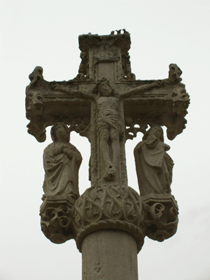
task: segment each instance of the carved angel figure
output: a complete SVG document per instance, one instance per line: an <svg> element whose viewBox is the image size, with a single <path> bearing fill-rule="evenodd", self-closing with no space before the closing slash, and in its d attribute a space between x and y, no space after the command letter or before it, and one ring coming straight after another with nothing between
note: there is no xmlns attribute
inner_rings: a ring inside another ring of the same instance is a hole
<svg viewBox="0 0 210 280"><path fill-rule="evenodd" d="M134 154L139 187L141 195L156 194L170 194L171 192L170 186L172 181L172 175L173 161L170 156L166 152L171 148L166 144L164 144L163 135L163 129L159 126L153 126L145 134L142 142L138 143L134 150Z"/></svg>
<svg viewBox="0 0 210 280"><path fill-rule="evenodd" d="M76 147L69 143L70 139L69 131L67 126L63 123L56 123L51 130L51 135L53 143L46 147L43 158L44 162L45 176L43 187L44 193L44 197L49 196L53 196L57 195L73 200L77 199L79 195L78 184L78 173L79 169L82 159L80 152L76 148Z"/></svg>

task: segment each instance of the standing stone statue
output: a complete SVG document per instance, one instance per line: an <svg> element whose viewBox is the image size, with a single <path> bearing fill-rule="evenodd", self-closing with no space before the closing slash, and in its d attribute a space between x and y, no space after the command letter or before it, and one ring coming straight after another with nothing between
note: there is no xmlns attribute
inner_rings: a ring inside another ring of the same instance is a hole
<svg viewBox="0 0 210 280"><path fill-rule="evenodd" d="M138 181L140 192L145 213L144 223L146 228L145 235L154 240L162 241L172 236L176 232L178 220L178 207L174 198L171 194L170 186L172 182L172 175L173 161L170 156L166 152L171 148L166 144L164 143L163 130L159 125L154 125L147 132L146 131L142 141L138 143L134 150L134 154Z"/></svg>
<svg viewBox="0 0 210 280"><path fill-rule="evenodd" d="M44 181L43 188L45 195L43 196L53 196L57 195L68 198L69 200L73 199L75 200L79 197L78 182L78 173L79 169L82 159L80 152L76 148L76 147L69 143L70 137L69 133L68 128L65 124L61 123L56 123L51 130L51 135L53 143L46 147L43 158L44 160L45 177Z"/></svg>
<svg viewBox="0 0 210 280"><path fill-rule="evenodd" d="M145 134L142 142L138 143L134 150L135 161L139 187L141 195L156 194L171 194L170 186L172 181L172 175L173 161L170 156L165 152L171 148L163 142L163 129L159 126L153 126Z"/></svg>
<svg viewBox="0 0 210 280"><path fill-rule="evenodd" d="M73 215L72 213L75 202L79 198L78 179L78 173L82 158L80 152L70 142L70 134L67 125L61 122L57 122L51 129L51 135L53 142L45 148L43 157L44 163L45 177L43 185L44 194L42 199L44 201L40 208L41 222L41 228L46 237L55 243L62 243L69 239L74 238L75 234L72 224Z"/></svg>

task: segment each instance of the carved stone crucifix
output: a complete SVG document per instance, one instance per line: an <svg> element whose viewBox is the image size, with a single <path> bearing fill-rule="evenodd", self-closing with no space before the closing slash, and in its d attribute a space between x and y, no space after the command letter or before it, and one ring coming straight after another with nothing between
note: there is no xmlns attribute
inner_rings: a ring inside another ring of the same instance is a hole
<svg viewBox="0 0 210 280"><path fill-rule="evenodd" d="M29 77L32 81L26 90L27 116L31 121L28 126L28 132L35 136L39 142L45 141L45 127L60 121L70 125L70 130L74 130L88 138L91 144L91 158L90 163L91 185L106 183L114 180L116 184L127 185L124 144L126 140L135 137L138 131L145 132L148 125L166 125L168 138L172 140L177 134L181 133L185 126L184 118L189 101L184 85L180 83L181 70L175 65L170 65L169 75L168 79L156 81L146 81L136 80L131 71L128 51L130 47L130 34L124 30L123 33L113 34L107 36L89 35L83 35L79 37L82 61L76 78L67 82L48 82L43 79L41 67L37 67Z"/></svg>
<svg viewBox="0 0 210 280"><path fill-rule="evenodd" d="M26 89L26 115L30 122L28 126L28 132L36 137L39 142L45 141L45 127L56 125L62 131L75 131L81 135L87 137L91 145L91 156L89 164L91 187L78 198L78 191L72 195L73 200L69 199L61 194L56 196L46 195L40 210L42 229L44 233L52 242L61 243L71 238L75 238L79 250L81 251L83 241L87 235L93 232L105 229L112 229L124 231L133 236L137 243L137 252L141 249L145 235L160 242L176 233L178 209L176 202L170 192L171 175L173 163L169 156L165 153L169 146L163 144L163 139L161 126L167 126L167 136L171 141L184 130L186 122L185 117L189 103L189 97L180 78L182 72L176 64L170 64L168 78L161 80L137 80L131 70L128 51L130 47L130 35L126 30L114 32L106 36L101 36L89 34L79 36L79 44L82 59L77 76L72 80L60 82L48 82L43 79L43 68L37 66L29 77L31 82ZM132 189L128 187L125 154L125 140L135 138L138 132L143 132L145 140L135 148L135 154L140 192L142 189L141 197ZM67 164L72 161L72 155L71 149L75 149L75 158L80 156L78 151L65 141L65 146L61 141L47 150L49 155L54 153L52 149L61 153L65 154ZM154 177L146 183L155 185L146 189L142 175L142 160L146 160L151 167L144 167L152 173ZM164 164L164 174L170 173L168 183L163 182L162 164ZM54 129L57 139L68 139L68 135L59 136L59 132ZM157 185L154 181L160 179ZM148 130L148 124L152 129ZM158 159L158 163L153 162Z"/></svg>

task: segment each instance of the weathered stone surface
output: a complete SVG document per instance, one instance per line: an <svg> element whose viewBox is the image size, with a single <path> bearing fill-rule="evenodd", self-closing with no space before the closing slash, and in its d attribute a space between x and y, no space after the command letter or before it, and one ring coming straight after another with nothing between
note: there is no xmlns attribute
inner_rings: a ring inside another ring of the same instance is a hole
<svg viewBox="0 0 210 280"><path fill-rule="evenodd" d="M56 123L51 130L51 134L53 143L48 146L44 151L44 161L45 177L43 187L44 192L46 196L60 195L65 196L70 199L77 199L79 195L78 184L78 173L79 169L82 159L80 152L76 148L76 147L69 143L70 138L68 128L65 124L61 123Z"/></svg>
<svg viewBox="0 0 210 280"><path fill-rule="evenodd" d="M145 231L145 235L154 240L160 241L160 242L172 236L176 233L178 221L178 207L177 203L172 195L168 194L169 195L156 195L147 195L142 197L144 212L145 216L144 221Z"/></svg>
<svg viewBox="0 0 210 280"><path fill-rule="evenodd" d="M135 161L136 163L136 168L140 193L142 196L150 194L170 194L171 192L170 186L172 181L172 175L173 161L166 152L171 148L166 144L164 144L163 139L163 129L159 126L153 126L146 132L143 138L143 142L138 143L134 150Z"/></svg>
<svg viewBox="0 0 210 280"><path fill-rule="evenodd" d="M171 194L170 186L172 181L172 175L173 161L170 156L166 152L171 148L166 144L164 144L163 131L161 127L156 125L152 127L144 134L143 141L139 142L135 148L134 152L140 195L142 199L144 216L144 229L145 235L154 240L162 241L170 237L176 233L178 221L178 207L174 198Z"/></svg>
<svg viewBox="0 0 210 280"><path fill-rule="evenodd" d="M26 89L26 117L31 121L28 125L28 132L36 137L39 142L46 141L45 128L53 125L52 132L53 143L46 148L44 154L44 162L45 174L43 203L40 210L42 230L47 238L56 243L62 243L69 239L75 238L78 248L83 254L83 280L96 279L137 279L136 253L141 249L145 236L158 241L162 241L170 237L176 232L178 220L178 207L174 198L171 194L171 189L173 161L166 152L170 147L163 142L163 135L162 126L166 126L168 139L172 140L184 130L186 122L185 117L189 103L189 97L181 80L182 70L175 64L169 64L168 78L161 80L137 80L132 72L129 58L130 34L125 30L118 30L106 36L101 36L89 34L79 36L79 45L81 52L81 62L78 73L75 78L68 81L56 82L45 81L43 77L43 69L39 66L29 75L30 83ZM80 197L78 186L78 170L82 159L78 150L70 144L68 134L74 130L82 136L87 137L91 145L91 156L89 162L89 178L92 185ZM142 141L137 145L134 152L140 192L140 196L128 186L126 165L125 146L126 140L135 138L138 132L142 132L144 136Z"/></svg>
<svg viewBox="0 0 210 280"><path fill-rule="evenodd" d="M98 280L102 279L107 280L138 280L137 263L137 255L136 242L134 238L129 234L122 231L102 230L102 231L93 233L87 236L84 240L82 247L82 280Z"/></svg>
<svg viewBox="0 0 210 280"><path fill-rule="evenodd" d="M72 202L64 197L58 196L49 196L45 198L45 199L40 208L41 224L41 228L45 236L51 241L58 244L63 243L70 239L75 238L75 232L73 226L73 209L74 201Z"/></svg>
<svg viewBox="0 0 210 280"><path fill-rule="evenodd" d="M74 231L72 227L72 208L76 200L79 196L78 181L78 173L82 158L80 152L73 145L69 143L70 137L68 127L62 123L56 123L51 130L51 135L53 142L45 149L43 158L44 158L45 177L43 187L44 193L43 198L44 202L40 210L42 231L52 242L59 243L63 243L60 241L56 241L57 239L64 240L64 242L72 235ZM61 237L62 233L65 237ZM58 238L58 234L61 236Z"/></svg>
<svg viewBox="0 0 210 280"><path fill-rule="evenodd" d="M64 121L71 126L71 129L76 131L82 135L88 137L91 120L91 104L90 99L80 96L79 92L84 92L91 95L93 89L98 81L106 77L113 89L117 92L122 93L143 85L148 85L156 81L150 80L143 81L135 79L135 75L131 71L129 56L128 51L130 47L130 35L126 30L116 34L112 33L107 36L101 36L89 34L79 36L79 42L82 59L78 76L74 79L68 81L58 82L48 82L44 80L42 75L43 69L37 66L30 76L31 83L26 89L26 105L27 117L30 121L28 128L29 133L33 135L41 142L45 140L45 127L52 125L57 121ZM125 124L126 138L131 138L136 136L136 132L146 129L146 125L165 125L168 130L168 136L171 140L184 129L186 122L184 118L187 112L186 110L189 104L189 97L185 90L184 84L180 83L181 69L175 64L169 64L169 75L167 79L159 80L160 84L160 88L152 88L138 94L130 96L124 100L122 107L124 108L123 117ZM142 126L141 129L135 129L134 124ZM62 87L69 88L63 92ZM37 102L40 104L38 107Z"/></svg>

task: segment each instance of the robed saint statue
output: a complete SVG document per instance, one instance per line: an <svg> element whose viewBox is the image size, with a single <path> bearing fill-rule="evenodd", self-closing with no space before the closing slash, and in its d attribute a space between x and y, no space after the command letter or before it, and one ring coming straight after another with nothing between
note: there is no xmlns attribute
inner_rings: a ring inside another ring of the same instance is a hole
<svg viewBox="0 0 210 280"><path fill-rule="evenodd" d="M79 198L78 179L78 173L79 169L82 159L80 152L76 148L76 147L69 143L70 137L69 133L68 128L64 123L56 123L51 130L51 135L53 142L52 144L48 145L44 151L44 157L43 155L45 173L45 177L43 186L44 194L44 198L47 196L56 196L54 195L62 196L70 200Z"/></svg>
<svg viewBox="0 0 210 280"><path fill-rule="evenodd" d="M146 132L144 136L142 142L138 143L134 150L135 161L139 187L141 195L156 194L170 194L171 192L170 186L172 181L172 175L173 161L170 156L166 153L171 147L163 142L163 129L159 126L153 126Z"/></svg>

